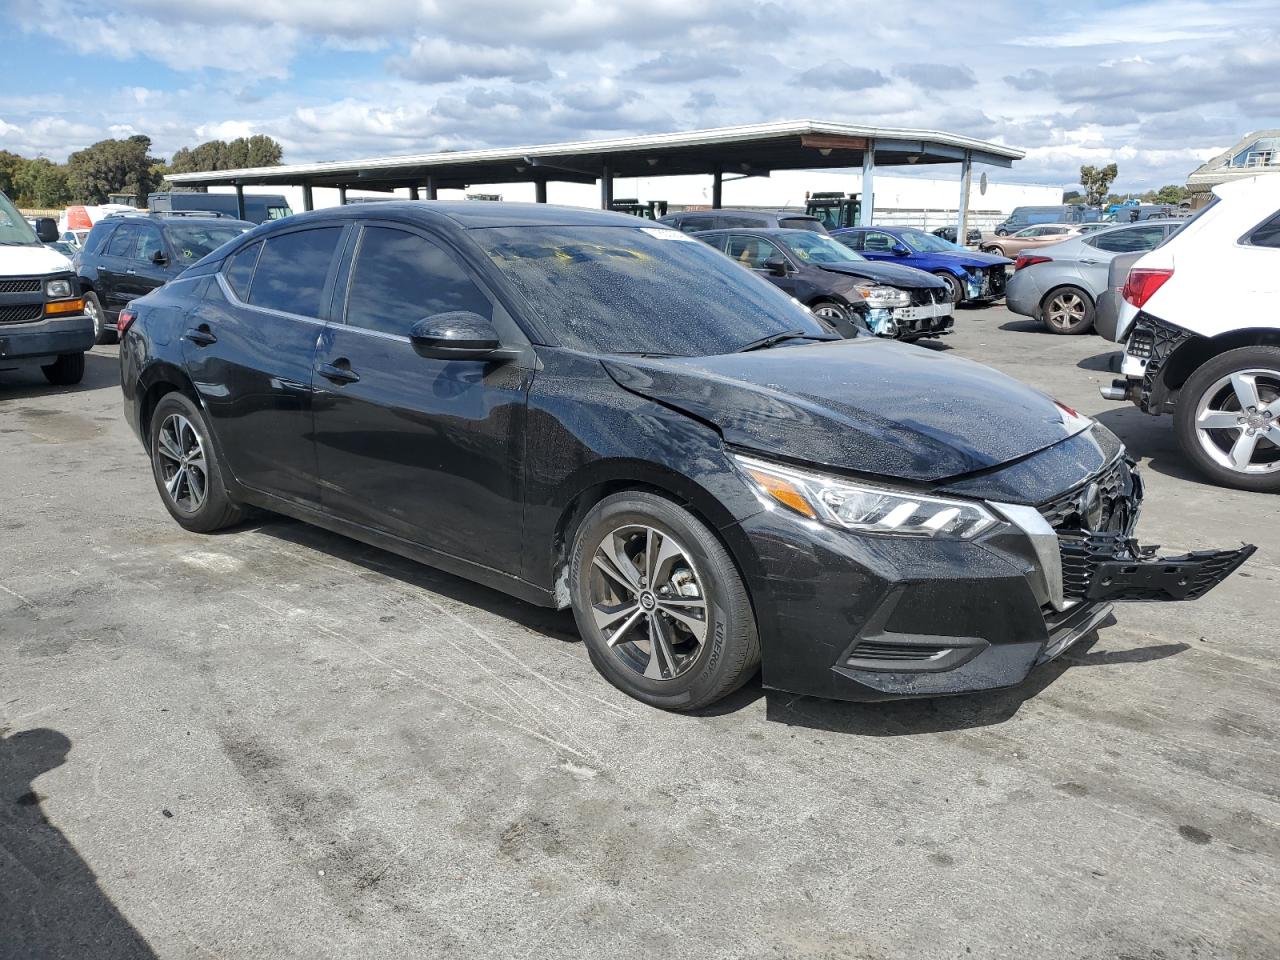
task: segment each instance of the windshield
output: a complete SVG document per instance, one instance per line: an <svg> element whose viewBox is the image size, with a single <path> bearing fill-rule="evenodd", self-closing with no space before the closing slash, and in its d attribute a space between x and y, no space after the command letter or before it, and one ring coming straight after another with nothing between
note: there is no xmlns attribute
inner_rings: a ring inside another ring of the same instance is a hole
<svg viewBox="0 0 1280 960"><path fill-rule="evenodd" d="M589 352L636 353L699 356L729 353L767 336L791 330L826 338L831 332L807 309L769 283L699 240L668 228L612 226L549 226L474 229L470 234L564 345Z"/></svg>
<svg viewBox="0 0 1280 960"><path fill-rule="evenodd" d="M919 230L911 229L904 229L899 232L901 239L916 252L945 253L952 253L961 248L956 244L943 238L932 235Z"/></svg>
<svg viewBox="0 0 1280 960"><path fill-rule="evenodd" d="M0 245L39 245L40 242L31 226L23 217L4 194L0 192Z"/></svg>
<svg viewBox="0 0 1280 960"><path fill-rule="evenodd" d="M170 237L179 257L187 263L193 263L201 259L218 247L246 232L247 228L241 226L219 225L170 224L169 229Z"/></svg>
<svg viewBox="0 0 1280 960"><path fill-rule="evenodd" d="M803 262L816 264L843 263L866 260L861 255L838 240L826 235L795 231L793 236L789 235L781 240L795 256Z"/></svg>

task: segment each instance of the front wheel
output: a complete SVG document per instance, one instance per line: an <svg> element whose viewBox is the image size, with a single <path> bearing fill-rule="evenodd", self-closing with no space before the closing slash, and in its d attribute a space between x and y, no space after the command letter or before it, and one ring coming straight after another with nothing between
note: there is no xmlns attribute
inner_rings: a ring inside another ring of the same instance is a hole
<svg viewBox="0 0 1280 960"><path fill-rule="evenodd" d="M114 342L117 338L116 332L107 326L101 304L94 292L90 291L84 294L84 314L92 320L95 342L96 346Z"/></svg>
<svg viewBox="0 0 1280 960"><path fill-rule="evenodd" d="M1041 321L1050 332L1062 335L1075 335L1087 332L1093 327L1095 312L1094 303L1087 293L1075 287L1064 287L1052 292L1041 304Z"/></svg>
<svg viewBox="0 0 1280 960"><path fill-rule="evenodd" d="M810 309L812 313L822 319L839 334L846 338L852 338L861 333L869 332L866 322L859 314L834 300L819 300L811 305Z"/></svg>
<svg viewBox="0 0 1280 960"><path fill-rule="evenodd" d="M53 363L43 365L41 369L47 381L54 385L72 385L80 383L83 378L85 366L84 352L59 355Z"/></svg>
<svg viewBox="0 0 1280 960"><path fill-rule="evenodd" d="M745 683L758 667L760 653L755 618L743 581L725 548L703 523L677 504L651 493L631 490L607 497L588 512L574 535L570 572L574 615L594 666L613 685L642 702L668 710L694 710L719 700Z"/></svg>
<svg viewBox="0 0 1280 960"><path fill-rule="evenodd" d="M965 294L965 289L963 283L955 276L946 272L940 272L935 274L935 276L947 283L950 300L953 305L958 305L963 301Z"/></svg>
<svg viewBox="0 0 1280 960"><path fill-rule="evenodd" d="M163 503L176 521L186 529L196 532L210 532L235 524L243 518L243 512L227 495L218 460L203 413L193 401L181 393L171 391L161 399L152 415L149 437L153 475Z"/></svg>
<svg viewBox="0 0 1280 960"><path fill-rule="evenodd" d="M1260 492L1280 492L1280 347L1253 346L1230 350L1209 360L1188 379L1179 393L1175 415L1175 428L1181 449L1203 474L1219 485Z"/></svg>

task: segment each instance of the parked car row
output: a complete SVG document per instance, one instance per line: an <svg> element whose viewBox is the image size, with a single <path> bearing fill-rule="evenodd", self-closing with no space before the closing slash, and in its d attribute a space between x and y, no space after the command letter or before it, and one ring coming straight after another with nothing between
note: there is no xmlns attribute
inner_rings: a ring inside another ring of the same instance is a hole
<svg viewBox="0 0 1280 960"><path fill-rule="evenodd" d="M635 699L669 710L695 710L728 695L762 667L764 686L807 695L868 701L985 691L1015 684L1092 632L1117 601L1193 599L1214 588L1253 553L1253 546L1158 558L1134 542L1144 489L1133 462L1111 431L1037 391L976 363L872 337L843 338L764 273L779 259L798 286L816 270L851 289L870 270L819 233L763 227L722 229L699 239L622 214L535 205L404 202L342 207L302 214L237 235L170 282L120 309L120 366L126 416L149 458L159 499L180 526L205 533L236 523L253 506L292 516L551 607L572 609L591 661L604 678Z"/></svg>

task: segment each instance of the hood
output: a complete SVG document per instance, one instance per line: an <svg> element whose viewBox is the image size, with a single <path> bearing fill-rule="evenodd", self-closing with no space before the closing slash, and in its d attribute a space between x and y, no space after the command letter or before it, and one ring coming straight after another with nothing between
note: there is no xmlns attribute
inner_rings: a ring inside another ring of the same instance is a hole
<svg viewBox="0 0 1280 960"><path fill-rule="evenodd" d="M912 267L871 261L852 261L843 263L811 264L822 270L833 273L862 278L904 289L937 288L946 287L945 283L929 273Z"/></svg>
<svg viewBox="0 0 1280 960"><path fill-rule="evenodd" d="M998 466L1047 448L1088 428L1092 423L1043 394L983 365L913 346L871 337L708 357L682 358L603 357L604 367L620 386L716 426L728 443L770 455L863 474L916 482L935 482Z"/></svg>
<svg viewBox="0 0 1280 960"><path fill-rule="evenodd" d="M920 255L967 267L985 267L1011 264L1014 260L998 255L979 252L957 251L943 253L927 252Z"/></svg>
<svg viewBox="0 0 1280 960"><path fill-rule="evenodd" d="M59 252L43 245L0 247L0 277L11 276L25 276L73 272L73 268L69 260Z"/></svg>

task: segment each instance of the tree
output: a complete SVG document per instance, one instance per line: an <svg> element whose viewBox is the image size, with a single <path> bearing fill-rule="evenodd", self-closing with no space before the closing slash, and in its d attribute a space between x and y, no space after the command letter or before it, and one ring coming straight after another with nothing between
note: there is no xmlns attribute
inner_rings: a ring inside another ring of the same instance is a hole
<svg viewBox="0 0 1280 960"><path fill-rule="evenodd" d="M1092 206L1098 206L1103 203L1111 186L1118 174L1118 166L1114 162L1104 167L1096 167L1088 165L1082 165L1080 169L1080 182L1083 188L1088 204Z"/></svg>
<svg viewBox="0 0 1280 960"><path fill-rule="evenodd" d="M16 197L16 189L15 182L18 174L27 161L24 157L7 150L0 150L0 191L11 198Z"/></svg>
<svg viewBox="0 0 1280 960"><path fill-rule="evenodd" d="M135 135L123 140L103 140L71 155L68 160L67 168L70 191L74 200L83 203L101 203L107 201L108 193L134 193L144 202L154 186L151 169L156 160L149 155L151 139L144 135Z"/></svg>
<svg viewBox="0 0 1280 960"><path fill-rule="evenodd" d="M1183 185L1169 184L1149 193L1143 199L1155 204L1177 205L1190 197L1190 191Z"/></svg>
<svg viewBox="0 0 1280 960"><path fill-rule="evenodd" d="M255 135L247 138L242 137L229 141L214 140L202 143L192 148L182 148L175 152L167 169L167 174L270 166L280 165L284 153L279 143L266 135Z"/></svg>
<svg viewBox="0 0 1280 960"><path fill-rule="evenodd" d="M1084 196L1079 190L1068 190L1064 191L1062 199L1064 204L1083 204L1085 200Z"/></svg>
<svg viewBox="0 0 1280 960"><path fill-rule="evenodd" d="M67 205L71 198L67 168L44 158L25 160L15 176L13 185L17 202L24 206L48 209Z"/></svg>

